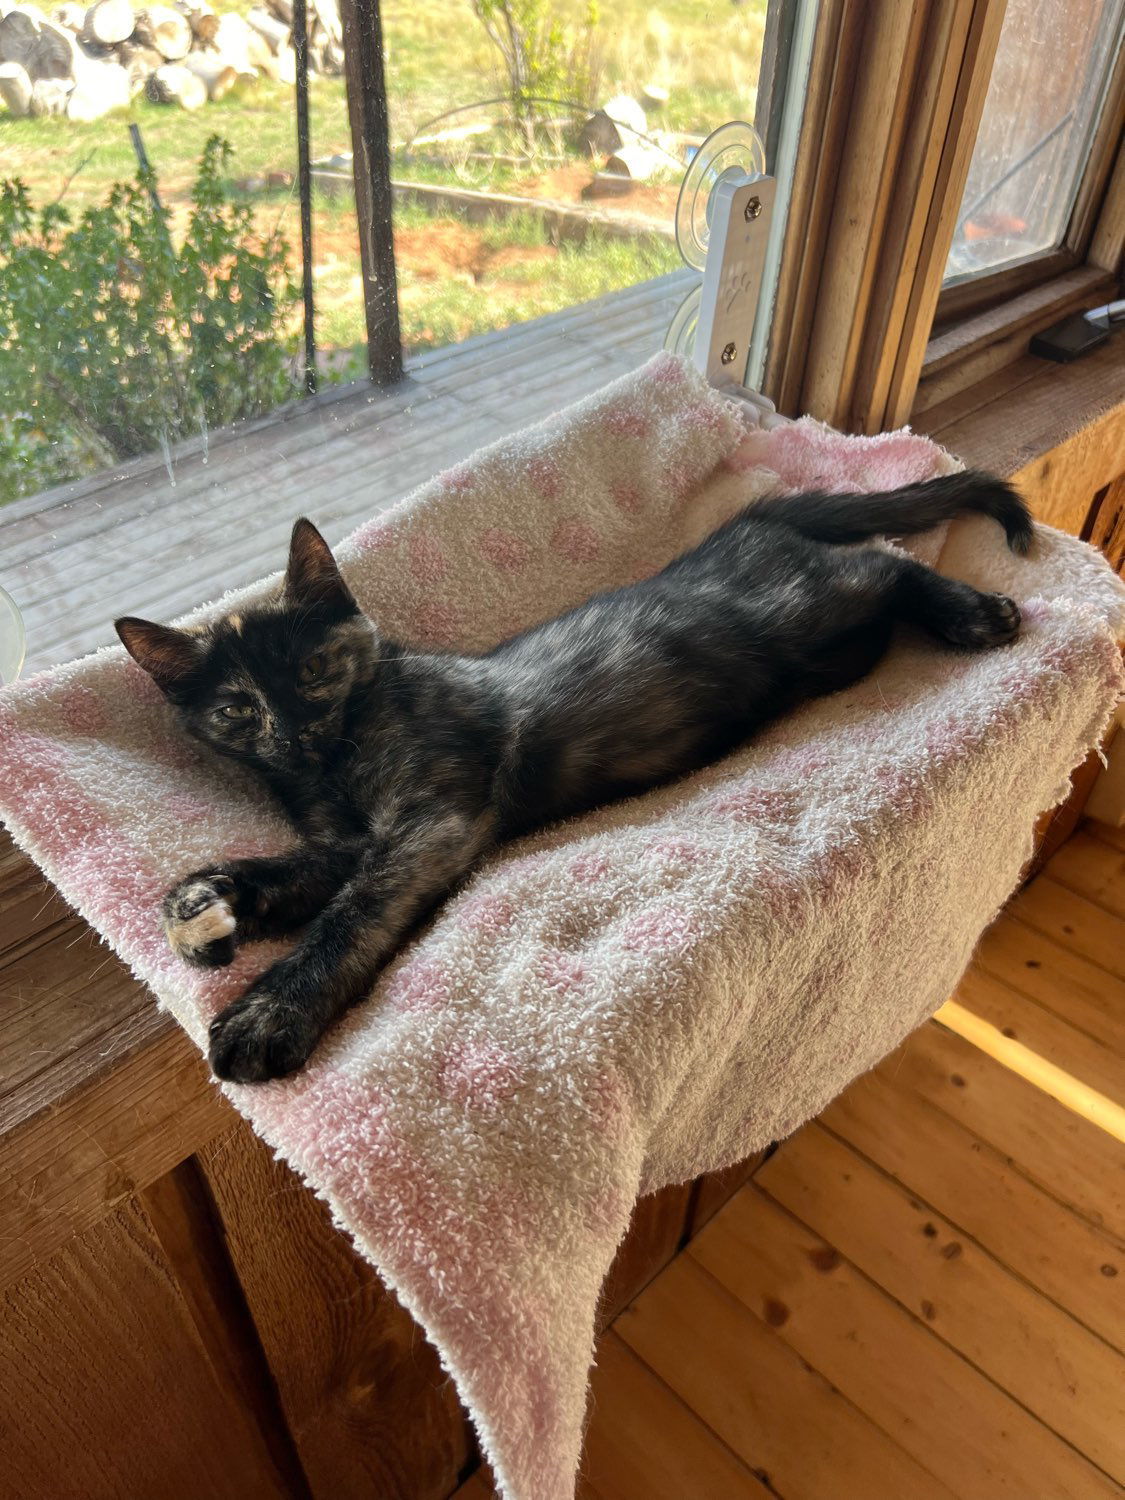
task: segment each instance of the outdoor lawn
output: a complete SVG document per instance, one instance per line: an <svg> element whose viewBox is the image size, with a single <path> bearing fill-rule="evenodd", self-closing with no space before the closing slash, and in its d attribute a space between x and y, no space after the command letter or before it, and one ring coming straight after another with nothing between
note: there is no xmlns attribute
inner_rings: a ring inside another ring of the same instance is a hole
<svg viewBox="0 0 1125 1500"><path fill-rule="evenodd" d="M407 351L446 344L562 308L676 268L680 261L668 232L682 168L669 158L667 167L631 197L594 206L645 217L666 231L621 239L591 230L584 240L552 243L543 220L532 213L469 224L454 209L403 202L396 207L395 228L403 336ZM138 97L131 107L84 125L63 118L17 119L0 110L0 177L22 179L37 207L59 200L74 219L137 170L127 124L138 124L178 244L189 222L193 181L206 140L217 133L233 148L223 176L230 195L250 205L256 230L285 236L292 274L300 272L293 89L260 78L191 113ZM533 151L516 128L406 149L415 135L475 120L502 120L503 102L430 125L439 114L503 96L507 80L499 56L468 0L383 0L395 180L576 201L595 169L557 129L537 134ZM628 0L605 6L590 30L588 0L567 0L548 9L584 41L566 90L569 41L555 85L566 97L583 85L594 105L622 92L638 98L647 84L667 90L667 104L648 112L649 129L703 135L730 118L752 118L767 0L667 0L655 6ZM363 312L354 207L350 194L334 197L314 193L314 264L318 341L328 378L351 378L362 372ZM312 77L310 89L314 159L351 150L343 78ZM214 0L216 10L246 12L252 0ZM300 323L294 311L287 328L294 342Z"/></svg>

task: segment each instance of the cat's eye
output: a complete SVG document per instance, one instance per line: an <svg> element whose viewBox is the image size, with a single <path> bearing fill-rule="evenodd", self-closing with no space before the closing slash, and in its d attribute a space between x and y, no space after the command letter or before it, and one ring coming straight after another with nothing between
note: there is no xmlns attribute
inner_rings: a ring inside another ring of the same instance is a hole
<svg viewBox="0 0 1125 1500"><path fill-rule="evenodd" d="M325 664L325 658L321 655L314 655L304 660L299 669L299 680L304 683L314 682L322 676Z"/></svg>
<svg viewBox="0 0 1125 1500"><path fill-rule="evenodd" d="M232 720L245 720L253 715L253 707L247 703L229 703L222 707L220 711L223 716Z"/></svg>

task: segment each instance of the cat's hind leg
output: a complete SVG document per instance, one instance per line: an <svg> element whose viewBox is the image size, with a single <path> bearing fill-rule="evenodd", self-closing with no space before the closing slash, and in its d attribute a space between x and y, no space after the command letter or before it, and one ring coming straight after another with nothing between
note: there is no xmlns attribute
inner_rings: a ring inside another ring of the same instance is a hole
<svg viewBox="0 0 1125 1500"><path fill-rule="evenodd" d="M898 618L917 625L952 645L971 650L983 650L1009 643L1018 635L1021 619L1019 608L1011 598L1003 594L981 591L968 584L946 577L918 562L902 559L896 576L893 591L893 609Z"/></svg>

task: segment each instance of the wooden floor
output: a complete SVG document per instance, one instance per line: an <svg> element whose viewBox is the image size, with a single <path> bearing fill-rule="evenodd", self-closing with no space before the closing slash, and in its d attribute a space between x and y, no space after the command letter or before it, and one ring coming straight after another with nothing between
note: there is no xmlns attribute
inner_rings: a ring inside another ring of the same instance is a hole
<svg viewBox="0 0 1125 1500"><path fill-rule="evenodd" d="M292 521L302 513L316 520L331 543L441 471L487 444L549 416L639 365L661 348L672 314L697 277L688 271L673 273L549 316L420 356L408 363L408 378L388 392L364 383L180 446L49 492L0 507L0 581L21 607L27 631L28 672L115 642L111 621L124 612L167 619L282 566Z"/></svg>
<svg viewBox="0 0 1125 1500"><path fill-rule="evenodd" d="M926 1500L930 1499L1088 1500L1125 1494L1125 852L1125 837L1086 825L1016 899L986 936L954 1003L780 1149L618 1319L600 1343L580 1500ZM492 1492L479 1475L459 1492L460 1500L483 1500Z"/></svg>

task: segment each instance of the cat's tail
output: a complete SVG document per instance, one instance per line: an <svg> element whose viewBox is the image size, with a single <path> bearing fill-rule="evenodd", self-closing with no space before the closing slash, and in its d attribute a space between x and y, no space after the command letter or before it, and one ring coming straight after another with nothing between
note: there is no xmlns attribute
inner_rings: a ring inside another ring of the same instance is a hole
<svg viewBox="0 0 1125 1500"><path fill-rule="evenodd" d="M753 506L750 513L756 518L783 523L812 539L832 543L854 543L878 535L900 536L921 532L964 513L978 513L991 517L1003 527L1012 551L1025 555L1029 550L1035 533L1025 501L1004 481L977 471L965 471L883 493L865 494L810 493L766 498Z"/></svg>

